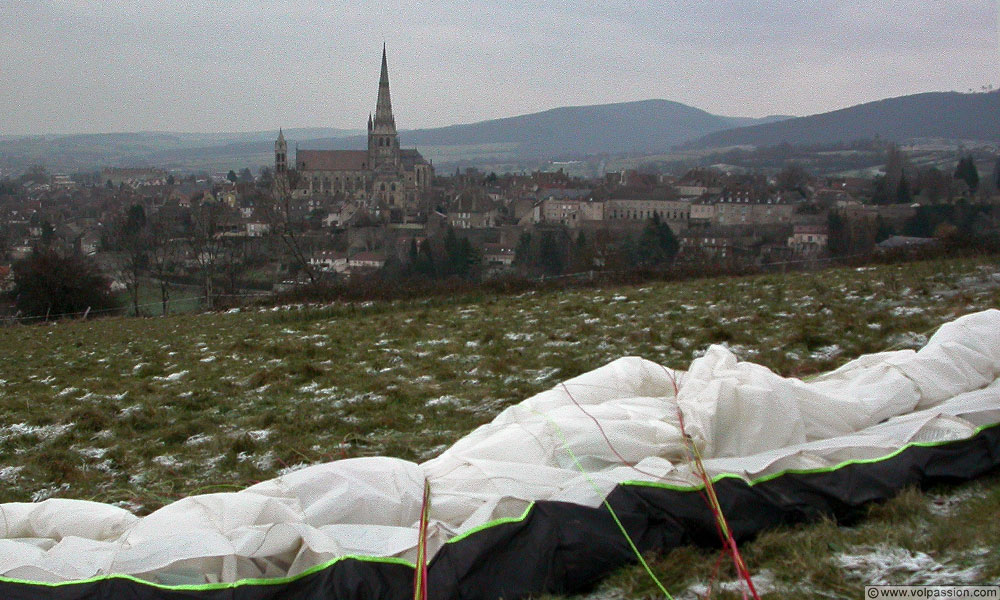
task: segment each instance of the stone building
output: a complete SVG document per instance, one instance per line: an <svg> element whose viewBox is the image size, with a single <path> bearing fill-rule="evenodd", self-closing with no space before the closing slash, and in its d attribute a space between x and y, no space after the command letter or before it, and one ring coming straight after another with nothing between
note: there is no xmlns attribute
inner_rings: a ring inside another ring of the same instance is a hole
<svg viewBox="0 0 1000 600"><path fill-rule="evenodd" d="M401 149L392 111L385 46L383 49L380 80L375 115L368 115L368 150L296 150L294 166L298 173L298 192L309 197L339 195L344 198L362 201L372 201L377 205L390 208L402 208L409 212L416 208L423 195L431 190L434 175L433 166L415 149ZM275 171L280 177L289 167L287 142L280 131L275 146Z"/></svg>

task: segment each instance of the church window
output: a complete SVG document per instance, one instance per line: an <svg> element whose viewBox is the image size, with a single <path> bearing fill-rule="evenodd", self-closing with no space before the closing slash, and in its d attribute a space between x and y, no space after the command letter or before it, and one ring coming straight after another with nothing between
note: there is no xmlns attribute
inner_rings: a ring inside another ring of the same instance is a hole
<svg viewBox="0 0 1000 600"><path fill-rule="evenodd" d="M383 191L383 193L386 189L386 187L384 183L382 185L381 183L380 191Z"/></svg>
<svg viewBox="0 0 1000 600"><path fill-rule="evenodd" d="M391 186L391 191L396 191L396 185L394 182Z"/></svg>

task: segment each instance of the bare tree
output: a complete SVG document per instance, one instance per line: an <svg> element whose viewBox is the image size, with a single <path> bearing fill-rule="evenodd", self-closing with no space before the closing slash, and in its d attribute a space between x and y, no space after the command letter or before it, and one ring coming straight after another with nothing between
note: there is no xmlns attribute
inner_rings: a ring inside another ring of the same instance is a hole
<svg viewBox="0 0 1000 600"><path fill-rule="evenodd" d="M296 179L294 171L275 174L272 195L270 199L264 201L264 211L273 235L277 236L288 254L291 261L301 271L305 273L314 285L317 281L317 276L315 270L309 262L309 250L304 238L305 223L302 211L297 211L293 204L292 191Z"/></svg>
<svg viewBox="0 0 1000 600"><path fill-rule="evenodd" d="M221 271L224 275L228 294L238 294L240 277L246 272L251 255L252 243L248 238L242 236L224 237L221 257Z"/></svg>
<svg viewBox="0 0 1000 600"><path fill-rule="evenodd" d="M214 288L214 282L224 245L218 234L221 208L217 203L203 203L192 211L192 223L188 239L188 245L200 274L208 310L212 308L215 293Z"/></svg>
<svg viewBox="0 0 1000 600"><path fill-rule="evenodd" d="M152 276L157 280L160 291L162 311L165 317L168 313L170 290L169 276L175 272L179 255L177 245L169 238L170 228L162 220L154 219L150 224L149 267Z"/></svg>
<svg viewBox="0 0 1000 600"><path fill-rule="evenodd" d="M136 316L140 315L139 294L143 274L148 265L148 250L150 239L144 208L139 204L133 204L125 214L120 216L113 224L113 242L117 248L116 273L121 281L125 284L133 308L133 312Z"/></svg>

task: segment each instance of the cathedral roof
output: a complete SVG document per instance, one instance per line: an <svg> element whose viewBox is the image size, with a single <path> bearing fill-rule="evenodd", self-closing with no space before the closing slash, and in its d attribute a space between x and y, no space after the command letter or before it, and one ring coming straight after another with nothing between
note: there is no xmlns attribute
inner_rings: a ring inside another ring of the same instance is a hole
<svg viewBox="0 0 1000 600"><path fill-rule="evenodd" d="M320 171L353 171L368 170L368 152L363 150L298 150L296 156L297 165L299 170Z"/></svg>
<svg viewBox="0 0 1000 600"><path fill-rule="evenodd" d="M412 170L413 167L418 164L427 164L427 162L417 149L400 149L400 160L404 170Z"/></svg>

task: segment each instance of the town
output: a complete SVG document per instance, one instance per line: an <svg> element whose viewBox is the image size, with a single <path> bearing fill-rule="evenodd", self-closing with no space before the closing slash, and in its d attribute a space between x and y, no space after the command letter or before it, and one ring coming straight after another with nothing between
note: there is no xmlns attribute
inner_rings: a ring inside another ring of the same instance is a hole
<svg viewBox="0 0 1000 600"><path fill-rule="evenodd" d="M777 169L735 169L708 165L682 169L624 169L594 177L573 176L561 166L525 173L488 173L471 166L442 174L416 149L401 149L392 107L386 54L383 50L376 109L368 118L368 150L295 150L293 155L282 130L275 139L273 165L235 166L227 173L177 173L154 167L106 167L90 173L51 173L41 164L0 180L0 288L11 293L5 312L10 317L33 319L116 311L126 298L130 315L158 314L239 304L240 300L308 286L354 282L459 279L475 282L504 277L538 279L686 265L695 268L817 264L832 258L863 257L876 252L945 244L973 244L1000 232L1000 162L990 165L991 149L962 153L941 165L914 164L898 144L875 141L867 149L883 163L868 176L819 176L792 160ZM89 291L53 293L68 286L43 283L54 269L92 283Z"/></svg>

